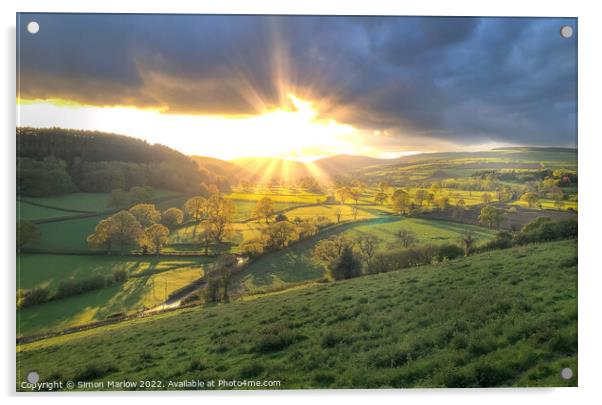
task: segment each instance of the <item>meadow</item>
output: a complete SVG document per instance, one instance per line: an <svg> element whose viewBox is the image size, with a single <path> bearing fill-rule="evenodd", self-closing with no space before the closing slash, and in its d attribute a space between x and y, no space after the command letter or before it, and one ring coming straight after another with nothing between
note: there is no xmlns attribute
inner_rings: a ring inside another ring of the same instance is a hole
<svg viewBox="0 0 602 405"><path fill-rule="evenodd" d="M269 253L255 261L245 268L239 276L242 290L241 294L263 292L302 282L321 279L327 276L327 270L324 265L316 262L312 258L312 252L317 242L334 235L342 234L352 239L362 236L373 235L378 241L378 248L385 250L392 247L398 247L400 243L395 236L398 231L407 230L417 236L417 245L449 243L457 243L459 236L470 230L481 244L493 238L495 232L486 228L446 221L390 216L384 216L361 221L343 224L324 231L313 237L296 243L287 249Z"/></svg>
<svg viewBox="0 0 602 405"><path fill-rule="evenodd" d="M44 382L56 379L95 381L109 380L232 379L279 380L282 388L502 387L507 386L577 386L578 374L570 380L560 379L560 370L566 366L577 372L577 249L574 240L532 245L481 254L449 262L295 289L288 292L225 304L196 307L19 345L17 349L17 381L23 380L22 372L36 369Z"/></svg>
<svg viewBox="0 0 602 405"><path fill-rule="evenodd" d="M131 274L126 282L115 283L101 289L80 294L17 310L17 335L22 336L65 329L76 326L104 320L117 314L129 314L160 306L174 292L188 285L203 276L206 266L212 262L211 258L180 259L176 258L163 259L100 257L107 260L98 260L98 256L86 257L69 257L59 256L53 257L45 264L35 266L35 262L43 262L47 257L38 257L43 255L32 255L26 259L29 263L21 268L23 275L18 281L22 287L48 285L54 290L60 281L87 278L95 274L110 275L115 268L127 268ZM38 281L32 272L35 268L40 271L53 270L53 275L43 274Z"/></svg>

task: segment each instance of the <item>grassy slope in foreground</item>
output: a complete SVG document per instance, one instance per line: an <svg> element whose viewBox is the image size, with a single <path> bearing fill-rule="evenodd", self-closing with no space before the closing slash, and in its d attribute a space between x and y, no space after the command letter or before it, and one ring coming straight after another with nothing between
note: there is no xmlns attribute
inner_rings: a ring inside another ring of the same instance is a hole
<svg viewBox="0 0 602 405"><path fill-rule="evenodd" d="M19 347L17 379L21 381L29 370L38 370L42 380L52 380L223 379L282 380L282 388L338 387L537 386L577 385L577 376L566 382L559 377L562 366L577 371L577 258L576 241L565 241L523 247L483 254L438 265L432 265L300 289L286 293L214 307L200 307L36 342Z"/></svg>

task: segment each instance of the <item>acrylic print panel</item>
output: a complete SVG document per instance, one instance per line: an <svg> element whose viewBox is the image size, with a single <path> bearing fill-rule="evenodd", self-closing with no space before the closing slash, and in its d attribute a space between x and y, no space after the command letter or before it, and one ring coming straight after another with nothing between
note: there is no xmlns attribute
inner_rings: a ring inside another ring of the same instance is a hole
<svg viewBox="0 0 602 405"><path fill-rule="evenodd" d="M16 387L18 391L158 390L577 386L577 20L568 18L496 18L74 14L18 14L17 235L17 286Z"/></svg>

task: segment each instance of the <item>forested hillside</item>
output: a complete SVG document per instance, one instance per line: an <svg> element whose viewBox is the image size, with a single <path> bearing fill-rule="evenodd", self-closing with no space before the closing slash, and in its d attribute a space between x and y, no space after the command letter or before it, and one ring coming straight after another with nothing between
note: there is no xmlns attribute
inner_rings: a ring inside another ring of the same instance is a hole
<svg viewBox="0 0 602 405"><path fill-rule="evenodd" d="M181 153L162 145L148 143L142 140L131 137L94 131L72 130L57 128L17 128L18 194L28 196L41 196L65 194L76 191L93 192L108 192L115 189L129 189L135 186L146 186L188 193L205 194L208 189L215 187L222 190L229 190L228 179L205 168L199 168L193 160Z"/></svg>

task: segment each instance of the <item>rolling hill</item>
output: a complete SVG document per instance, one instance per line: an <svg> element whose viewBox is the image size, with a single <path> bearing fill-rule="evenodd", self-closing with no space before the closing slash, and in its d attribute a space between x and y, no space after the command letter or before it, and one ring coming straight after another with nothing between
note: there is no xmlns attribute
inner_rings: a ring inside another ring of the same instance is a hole
<svg viewBox="0 0 602 405"><path fill-rule="evenodd" d="M388 165L397 163L399 159L379 159L365 156L347 155L342 154L316 160L314 163L322 170L332 175L345 175L349 173L349 171L356 170L371 166Z"/></svg>
<svg viewBox="0 0 602 405"><path fill-rule="evenodd" d="M249 175L243 167L239 166L232 162L210 157L191 155L190 158L196 163L199 168L204 169L217 175L223 176L227 178L244 177L248 177Z"/></svg>

